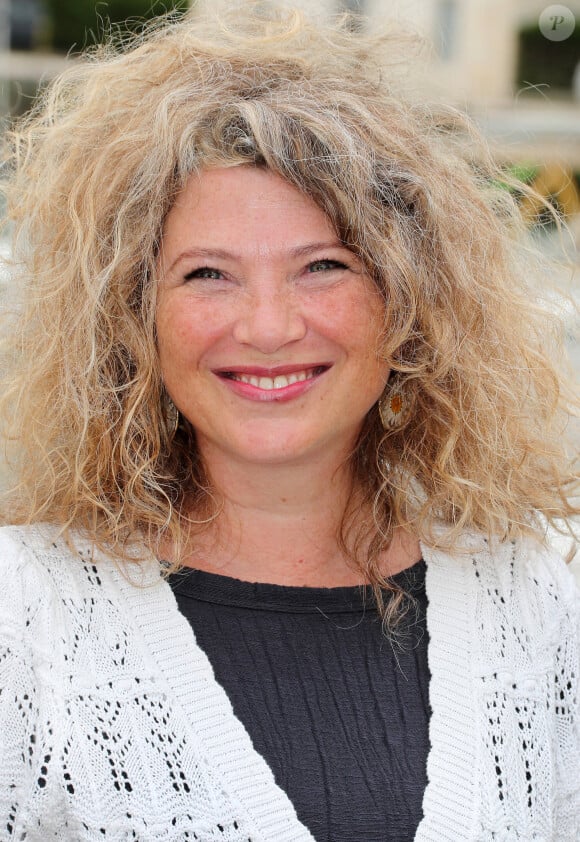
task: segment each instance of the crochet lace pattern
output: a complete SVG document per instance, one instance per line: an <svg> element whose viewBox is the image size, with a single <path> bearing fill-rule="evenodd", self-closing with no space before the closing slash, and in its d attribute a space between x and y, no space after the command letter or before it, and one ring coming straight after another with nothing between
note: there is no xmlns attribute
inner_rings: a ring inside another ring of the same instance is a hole
<svg viewBox="0 0 580 842"><path fill-rule="evenodd" d="M1 528L0 534L0 840L87 842L182 842L301 842L312 838L249 739L181 614L156 562L131 566L128 575L77 537L74 552L49 527ZM580 840L579 593L564 563L536 544L502 544L492 549L480 536L466 536L464 556L457 558L423 547L427 570L431 720L425 813L416 835L417 842L572 842Z"/></svg>

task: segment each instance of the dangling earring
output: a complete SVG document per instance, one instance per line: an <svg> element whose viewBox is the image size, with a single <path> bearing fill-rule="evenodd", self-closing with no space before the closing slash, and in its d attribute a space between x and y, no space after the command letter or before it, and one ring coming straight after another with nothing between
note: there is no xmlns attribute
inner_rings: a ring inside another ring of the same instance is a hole
<svg viewBox="0 0 580 842"><path fill-rule="evenodd" d="M394 374L389 380L385 391L378 404L379 412L382 424L385 430L391 430L404 426L410 415L410 403L405 385L405 378L399 374Z"/></svg>
<svg viewBox="0 0 580 842"><path fill-rule="evenodd" d="M170 397L167 395L164 402L167 434L170 442L172 442L177 432L179 426L180 418L179 412Z"/></svg>

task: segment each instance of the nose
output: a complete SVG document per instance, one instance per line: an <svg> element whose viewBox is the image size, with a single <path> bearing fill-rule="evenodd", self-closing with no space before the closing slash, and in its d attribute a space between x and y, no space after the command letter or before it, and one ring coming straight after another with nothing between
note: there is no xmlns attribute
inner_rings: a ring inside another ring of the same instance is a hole
<svg viewBox="0 0 580 842"><path fill-rule="evenodd" d="M306 322L298 301L292 291L282 285L275 285L269 282L253 286L252 292L248 291L244 305L235 323L233 332L234 338L238 343L251 346L264 354L272 354L289 344L300 340L305 336L307 329Z"/></svg>

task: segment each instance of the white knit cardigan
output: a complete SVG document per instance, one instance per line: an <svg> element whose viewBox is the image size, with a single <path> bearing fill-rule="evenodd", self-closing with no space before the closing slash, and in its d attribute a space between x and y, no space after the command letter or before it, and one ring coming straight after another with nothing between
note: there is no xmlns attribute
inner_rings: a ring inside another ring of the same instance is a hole
<svg viewBox="0 0 580 842"><path fill-rule="evenodd" d="M0 529L0 840L91 842L184 842L302 842L313 840L234 713L207 660L154 561L129 567L129 576L78 538L74 552L48 527ZM466 553L456 558L426 547L431 717L424 814L415 838L419 842L580 841L580 715L579 596L573 578L561 560L533 543L499 545L492 550L481 537L466 536Z"/></svg>

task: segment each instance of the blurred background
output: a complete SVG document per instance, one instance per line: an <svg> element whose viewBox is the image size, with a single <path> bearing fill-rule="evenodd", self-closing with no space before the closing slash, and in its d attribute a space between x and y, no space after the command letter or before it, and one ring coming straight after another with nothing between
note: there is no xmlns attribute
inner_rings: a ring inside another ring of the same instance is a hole
<svg viewBox="0 0 580 842"><path fill-rule="evenodd" d="M554 260L554 277L566 294L554 304L566 313L568 346L576 372L580 374L579 318L572 302L580 305L580 144L580 0L567 0L565 5L538 0L292 0L311 13L330 16L347 10L362 16L352 26L371 29L392 18L423 34L431 46L426 52L428 68L422 79L439 97L468 111L482 128L505 167L530 184L555 205L566 225L563 238L540 204L528 202L522 207L531 235ZM138 28L143 20L166 11L183 12L191 6L194 14L236 2L233 0L135 0L0 0L0 130L29 107L38 89L76 57L81 50L102 40L111 27ZM0 296L10 299L8 273L0 271ZM8 252L7 242L0 239L0 256ZM266 0L260 6L272 5Z"/></svg>

